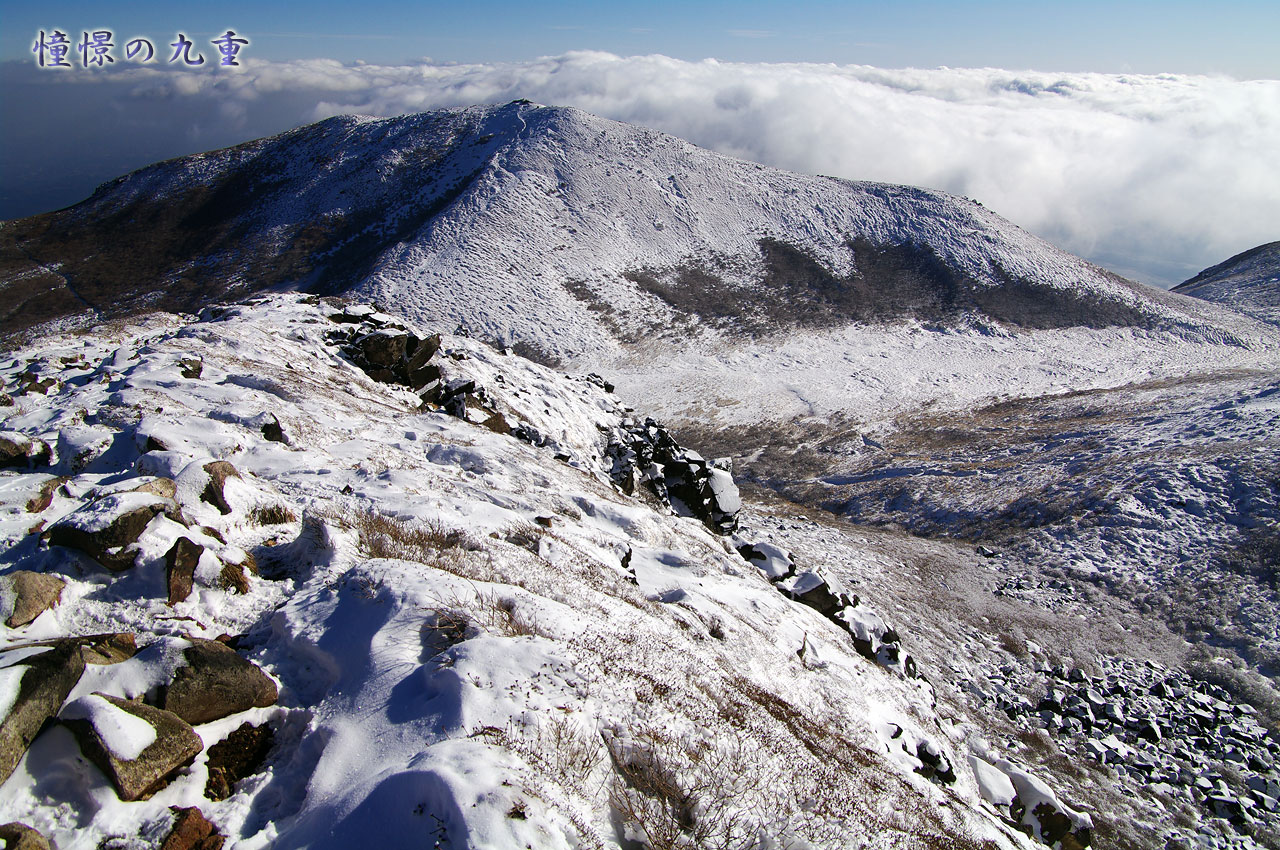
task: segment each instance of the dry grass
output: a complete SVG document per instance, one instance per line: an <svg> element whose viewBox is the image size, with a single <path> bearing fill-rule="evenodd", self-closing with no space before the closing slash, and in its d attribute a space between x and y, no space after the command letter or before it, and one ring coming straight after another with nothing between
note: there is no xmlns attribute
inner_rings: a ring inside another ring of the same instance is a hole
<svg viewBox="0 0 1280 850"><path fill-rule="evenodd" d="M289 507L279 504L255 505L249 512L249 520L256 525L262 526L292 523L297 521L297 516Z"/></svg>

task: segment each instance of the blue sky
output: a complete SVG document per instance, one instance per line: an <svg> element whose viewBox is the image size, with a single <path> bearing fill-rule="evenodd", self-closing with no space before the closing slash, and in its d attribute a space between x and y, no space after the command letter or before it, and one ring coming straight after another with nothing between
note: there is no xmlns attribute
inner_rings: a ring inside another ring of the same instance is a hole
<svg viewBox="0 0 1280 850"><path fill-rule="evenodd" d="M761 62L825 62L898 68L947 66L1122 73L1220 73L1242 78L1280 78L1280 3L1270 0L1223 2L1042 2L1038 0L967 2L757 2L675 2L660 0L630 4L574 2L393 2L386 0L299 3L221 2L194 4L151 1L116 4L97 2L20 2L0 1L0 59L26 59L39 29L109 29L122 39L138 35L168 43L177 31L205 41L229 28L252 39L250 55L276 60L325 57L345 62L399 63L428 58L442 62L522 61L582 48L624 55L660 53L674 58Z"/></svg>

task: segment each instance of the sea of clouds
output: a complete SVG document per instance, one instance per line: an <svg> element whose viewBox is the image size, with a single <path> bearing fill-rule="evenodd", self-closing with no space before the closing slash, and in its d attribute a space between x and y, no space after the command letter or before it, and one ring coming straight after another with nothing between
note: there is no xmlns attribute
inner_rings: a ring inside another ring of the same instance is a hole
<svg viewBox="0 0 1280 850"><path fill-rule="evenodd" d="M1057 245L1147 283L1169 286L1248 247L1280 238L1280 81L1240 81L1225 77L1042 73L993 69L883 69L865 66L691 62L659 56L620 57L600 52L577 52L525 62L462 65L431 63L384 66L323 60L247 61L237 70L126 67L95 73L37 71L31 64L10 63L0 72L7 94L4 217L32 213L84 197L95 183L161 158L222 146L343 113L383 115L517 99L577 107L603 116L663 130L717 151L796 171L927 186L971 197ZM73 194L40 208L41 194Z"/></svg>

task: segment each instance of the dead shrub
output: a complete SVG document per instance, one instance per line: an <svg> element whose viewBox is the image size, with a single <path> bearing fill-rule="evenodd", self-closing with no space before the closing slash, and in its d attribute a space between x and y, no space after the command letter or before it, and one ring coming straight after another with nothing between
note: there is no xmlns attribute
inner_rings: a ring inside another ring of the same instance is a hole
<svg viewBox="0 0 1280 850"><path fill-rule="evenodd" d="M252 523L261 526L292 523L297 521L297 516L289 507L279 504L271 504L269 505L256 505L249 511L249 518Z"/></svg>

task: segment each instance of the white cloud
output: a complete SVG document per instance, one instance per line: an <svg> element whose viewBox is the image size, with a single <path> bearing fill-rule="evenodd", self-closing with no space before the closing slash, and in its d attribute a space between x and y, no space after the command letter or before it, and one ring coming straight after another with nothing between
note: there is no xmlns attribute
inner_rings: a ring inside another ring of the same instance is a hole
<svg viewBox="0 0 1280 850"><path fill-rule="evenodd" d="M256 60L234 74L135 68L93 78L118 88L111 99L133 106L146 102L204 104L212 144L227 143L212 133L230 119L247 137L346 112L384 115L515 99L579 107L597 114L666 131L708 148L793 170L926 186L968 195L1061 246L1152 283L1171 284L1240 250L1280 237L1280 170L1273 165L1280 142L1280 82L1208 77L1038 73L983 69L889 70L863 66L689 62L658 56L624 58L598 52L577 52L528 62L475 65L348 65L326 60L273 63Z"/></svg>

